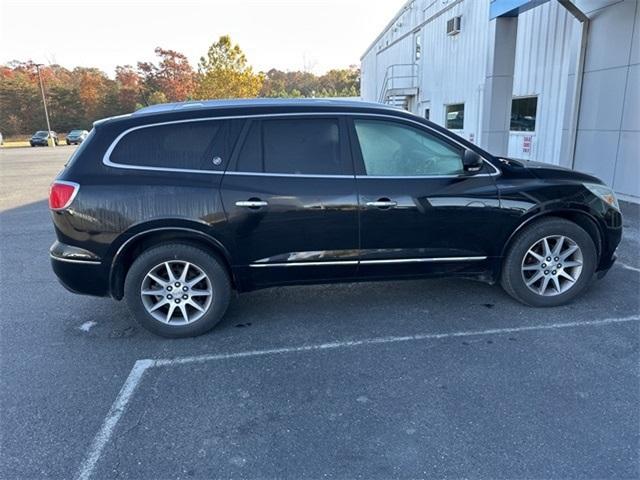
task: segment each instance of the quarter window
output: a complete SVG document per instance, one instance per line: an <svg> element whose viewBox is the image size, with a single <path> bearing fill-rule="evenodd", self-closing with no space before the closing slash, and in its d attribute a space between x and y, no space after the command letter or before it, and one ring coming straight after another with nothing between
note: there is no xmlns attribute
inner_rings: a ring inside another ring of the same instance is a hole
<svg viewBox="0 0 640 480"><path fill-rule="evenodd" d="M316 119L300 118L288 118L284 119L253 121L238 157L237 170L241 172L259 172L279 174L292 174L339 175L351 173L345 165L340 146L340 132L338 119L329 118Z"/></svg>
<svg viewBox="0 0 640 480"><path fill-rule="evenodd" d="M360 146L362 157L367 175L376 176L427 176L454 175L463 173L462 158L462 149L454 146L422 130L398 123L373 120L355 120L355 127Z"/></svg>
<svg viewBox="0 0 640 480"><path fill-rule="evenodd" d="M110 156L110 160L115 163L127 165L152 167L203 170L221 170L225 167L220 163L213 162L215 157L223 157L224 142L223 127L225 122L217 121L195 121L140 128L127 133L116 145Z"/></svg>
<svg viewBox="0 0 640 480"><path fill-rule="evenodd" d="M446 128L454 130L460 130L464 129L464 104L452 104L446 106Z"/></svg>
<svg viewBox="0 0 640 480"><path fill-rule="evenodd" d="M531 132L535 131L537 108L537 97L528 97L524 98L514 98L512 101L510 128L511 131L520 131Z"/></svg>

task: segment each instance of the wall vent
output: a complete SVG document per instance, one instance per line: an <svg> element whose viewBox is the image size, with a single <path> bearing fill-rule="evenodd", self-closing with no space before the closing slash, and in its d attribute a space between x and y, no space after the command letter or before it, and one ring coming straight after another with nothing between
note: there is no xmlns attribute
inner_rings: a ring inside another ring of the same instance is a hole
<svg viewBox="0 0 640 480"><path fill-rule="evenodd" d="M452 18L447 21L447 35L455 35L459 33L460 33L461 25L461 16L457 16Z"/></svg>

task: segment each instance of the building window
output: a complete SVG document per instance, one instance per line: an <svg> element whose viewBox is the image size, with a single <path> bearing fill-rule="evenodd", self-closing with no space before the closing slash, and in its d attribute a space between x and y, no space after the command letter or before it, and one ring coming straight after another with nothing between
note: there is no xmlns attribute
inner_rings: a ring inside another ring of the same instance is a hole
<svg viewBox="0 0 640 480"><path fill-rule="evenodd" d="M421 56L421 37L420 32L418 32L414 34L414 41L415 39L414 46L414 57L415 61L416 61L420 60Z"/></svg>
<svg viewBox="0 0 640 480"><path fill-rule="evenodd" d="M445 125L447 129L456 130L462 130L464 127L464 104L452 104L450 105L446 105L446 120Z"/></svg>
<svg viewBox="0 0 640 480"><path fill-rule="evenodd" d="M535 127L537 110L537 97L526 97L524 98L514 98L512 101L510 128L511 131L518 131L531 132L535 131Z"/></svg>
<svg viewBox="0 0 640 480"><path fill-rule="evenodd" d="M426 120L430 120L430 108L426 108L424 114L424 116Z"/></svg>

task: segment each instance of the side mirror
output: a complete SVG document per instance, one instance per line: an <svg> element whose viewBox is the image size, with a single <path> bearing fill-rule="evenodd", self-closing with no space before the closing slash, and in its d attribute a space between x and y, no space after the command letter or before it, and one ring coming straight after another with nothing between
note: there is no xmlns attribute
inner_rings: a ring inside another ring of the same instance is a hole
<svg viewBox="0 0 640 480"><path fill-rule="evenodd" d="M481 156L473 150L468 149L464 151L463 160L463 167L464 171L473 173L479 171L483 165L483 161Z"/></svg>

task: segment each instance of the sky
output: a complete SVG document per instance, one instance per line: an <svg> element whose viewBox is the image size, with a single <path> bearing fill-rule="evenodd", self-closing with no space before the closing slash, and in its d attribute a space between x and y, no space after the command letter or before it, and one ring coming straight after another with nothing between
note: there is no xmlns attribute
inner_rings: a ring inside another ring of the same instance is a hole
<svg viewBox="0 0 640 480"><path fill-rule="evenodd" d="M240 45L254 69L265 71L271 68L286 70L306 70L320 74L332 68L342 68L359 63L360 56L407 0L226 0L109 0L61 0L57 1L13 0L0 0L0 64L16 59L48 64L56 63L70 69L76 66L98 67L113 78L116 66L155 59L154 49L159 46L185 53L195 69L198 60L221 35L228 34Z"/></svg>

